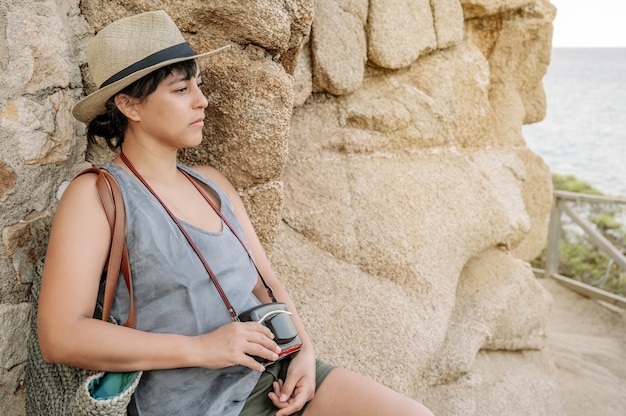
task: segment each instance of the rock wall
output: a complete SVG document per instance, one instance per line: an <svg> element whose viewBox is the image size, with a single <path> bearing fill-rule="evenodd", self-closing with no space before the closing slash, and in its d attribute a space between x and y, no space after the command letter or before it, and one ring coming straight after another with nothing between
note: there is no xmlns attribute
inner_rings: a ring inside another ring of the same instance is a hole
<svg viewBox="0 0 626 416"><path fill-rule="evenodd" d="M545 328L552 299L536 282L528 263L543 247L551 195L550 173L545 163L525 146L521 126L544 118L545 102L541 81L549 62L554 8L545 0L269 0L255 2L134 0L124 2L63 0L3 0L0 4L0 224L4 249L0 253L0 414L23 415L23 381L30 302L29 285L35 261L44 253L47 235L60 192L78 171L112 156L104 149L86 145L84 125L71 119L70 110L78 98L94 89L85 62L85 46L94 33L117 17L162 7L172 16L196 51L232 43L232 52L218 55L203 67L209 114L203 145L180 153L184 163L211 163L226 173L240 190L264 244L300 308L321 358L357 370L426 403L439 415L563 415L549 354L544 348Z"/></svg>

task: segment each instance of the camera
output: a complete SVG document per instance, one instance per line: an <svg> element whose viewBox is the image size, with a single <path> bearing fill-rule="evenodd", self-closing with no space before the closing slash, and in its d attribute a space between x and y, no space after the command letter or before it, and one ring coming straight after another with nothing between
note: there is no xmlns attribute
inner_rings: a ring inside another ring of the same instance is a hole
<svg viewBox="0 0 626 416"><path fill-rule="evenodd" d="M257 322L267 327L274 335L274 341L278 344L281 349L278 360L280 360L295 352L299 351L302 343L298 335L297 329L294 323L287 305L279 302L264 304L248 309L239 315L239 320L243 322L250 321ZM259 357L253 357L258 361L268 365L273 363Z"/></svg>

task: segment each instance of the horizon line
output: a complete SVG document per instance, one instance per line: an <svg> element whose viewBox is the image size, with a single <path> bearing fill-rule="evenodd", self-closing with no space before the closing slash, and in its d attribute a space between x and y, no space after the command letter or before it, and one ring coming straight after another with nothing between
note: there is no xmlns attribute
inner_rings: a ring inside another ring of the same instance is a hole
<svg viewBox="0 0 626 416"><path fill-rule="evenodd" d="M574 49L572 48L585 49L626 49L626 45L620 46L608 46L604 45L600 46L576 45L554 45L553 44L552 49L561 48L569 48Z"/></svg>

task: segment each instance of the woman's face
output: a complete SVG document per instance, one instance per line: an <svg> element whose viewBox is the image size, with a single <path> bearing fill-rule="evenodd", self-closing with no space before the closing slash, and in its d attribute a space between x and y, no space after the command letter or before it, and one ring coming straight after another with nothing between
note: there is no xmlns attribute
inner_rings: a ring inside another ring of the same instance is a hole
<svg viewBox="0 0 626 416"><path fill-rule="evenodd" d="M189 79L184 79L184 75L175 71L164 79L153 92L140 102L136 104L138 122L133 123L135 129L140 129L143 135L147 135L163 145L170 146L177 149L196 146L201 143L205 114L204 110L208 103L200 88L201 80L199 72Z"/></svg>

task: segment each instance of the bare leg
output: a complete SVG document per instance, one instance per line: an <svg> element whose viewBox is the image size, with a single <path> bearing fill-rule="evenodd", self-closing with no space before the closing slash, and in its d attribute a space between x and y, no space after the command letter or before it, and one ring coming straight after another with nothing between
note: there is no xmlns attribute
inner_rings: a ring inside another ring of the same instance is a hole
<svg viewBox="0 0 626 416"><path fill-rule="evenodd" d="M351 415L366 416L433 416L432 412L418 402L363 376L341 368L335 368L327 377L304 412L304 416L347 416Z"/></svg>

